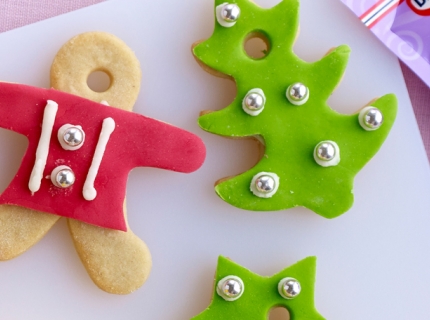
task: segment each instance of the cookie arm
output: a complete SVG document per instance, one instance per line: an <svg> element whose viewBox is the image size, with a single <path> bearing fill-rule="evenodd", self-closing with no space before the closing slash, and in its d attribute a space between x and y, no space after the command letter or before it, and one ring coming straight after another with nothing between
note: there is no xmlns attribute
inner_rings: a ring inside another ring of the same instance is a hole
<svg viewBox="0 0 430 320"><path fill-rule="evenodd" d="M26 135L28 134L30 129L33 128L35 123L40 123L43 109L46 104L46 100L41 95L41 90L39 89L24 85L10 83L0 82L0 127L6 129L11 130Z"/></svg>
<svg viewBox="0 0 430 320"><path fill-rule="evenodd" d="M197 136L191 133L166 123L142 116L136 115L133 124L129 129L133 131L132 136L127 146L131 161L133 166L153 167L175 171L189 173L194 171L201 167L206 155L206 150L202 140Z"/></svg>
<svg viewBox="0 0 430 320"><path fill-rule="evenodd" d="M304 259L287 268L271 277L274 281L285 278L290 277L297 279L300 283L301 287L301 291L299 296L292 300L281 298L277 304L286 308L289 312L291 320L299 319L320 320L326 320L315 308L315 298L316 266L317 258L313 256Z"/></svg>
<svg viewBox="0 0 430 320"><path fill-rule="evenodd" d="M349 46L345 45L342 45L336 48L335 48L328 52L326 56L320 60L312 64L312 74L315 78L314 80L318 85L322 99L327 100L331 94L335 89L342 79L343 76L348 63L349 57L351 50Z"/></svg>
<svg viewBox="0 0 430 320"><path fill-rule="evenodd" d="M254 117L250 116L243 111L242 104L243 97L247 92L239 93L235 100L226 108L216 111L203 111L198 120L199 126L204 130L219 135L231 137L242 137L259 135L261 132L261 128L259 124L261 117Z"/></svg>

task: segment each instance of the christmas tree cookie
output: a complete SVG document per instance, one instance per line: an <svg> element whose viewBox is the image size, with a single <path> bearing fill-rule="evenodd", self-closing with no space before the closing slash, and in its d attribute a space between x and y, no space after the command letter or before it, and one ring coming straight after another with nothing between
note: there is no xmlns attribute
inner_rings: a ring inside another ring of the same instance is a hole
<svg viewBox="0 0 430 320"><path fill-rule="evenodd" d="M204 69L212 74L234 79L237 86L237 96L229 106L217 112L203 111L198 121L201 128L209 132L228 137L255 137L265 146L265 151L258 164L250 170L232 178L220 179L214 189L223 200L239 208L265 211L286 209L298 206L306 207L327 218L333 218L347 211L353 204L353 178L375 154L386 138L395 120L397 109L397 98L391 94L383 96L353 115L342 115L327 106L327 100L341 80L347 65L350 49L346 44L333 49L321 60L311 63L305 62L294 54L293 46L298 30L299 0L282 0L275 8L262 9L250 0L233 0L229 2L215 0L215 30L209 39L196 43L193 47L193 53ZM243 45L248 39L258 37L264 40L267 46L264 57L256 59L248 55Z"/></svg>
<svg viewBox="0 0 430 320"><path fill-rule="evenodd" d="M314 287L316 268L316 257L309 257L270 277L263 277L244 268L224 257L219 257L214 286L213 300L207 309L191 320L245 319L250 320L266 320L271 309L275 307L284 307L288 310L291 320L321 320L325 319L316 311L314 304Z"/></svg>

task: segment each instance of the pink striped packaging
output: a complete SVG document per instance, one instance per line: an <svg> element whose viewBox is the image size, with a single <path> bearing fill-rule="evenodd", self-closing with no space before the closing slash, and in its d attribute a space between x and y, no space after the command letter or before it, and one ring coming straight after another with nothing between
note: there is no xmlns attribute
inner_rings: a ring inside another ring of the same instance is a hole
<svg viewBox="0 0 430 320"><path fill-rule="evenodd" d="M346 5L356 14L366 27L370 29L379 39L407 65L430 87L430 0L340 0Z"/></svg>

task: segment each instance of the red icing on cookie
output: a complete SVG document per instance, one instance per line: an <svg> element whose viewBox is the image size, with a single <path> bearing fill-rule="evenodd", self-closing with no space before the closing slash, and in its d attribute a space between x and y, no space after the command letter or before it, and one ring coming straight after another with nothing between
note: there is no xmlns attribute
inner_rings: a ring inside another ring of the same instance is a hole
<svg viewBox="0 0 430 320"><path fill-rule="evenodd" d="M138 114L103 105L80 97L51 89L44 89L16 84L0 83L0 127L23 134L29 139L29 145L18 172L8 187L0 197L0 203L21 206L78 220L101 227L127 231L123 209L128 174L135 166L154 167L181 172L191 172L197 170L203 163L205 156L205 147L200 138L193 134L178 128ZM47 100L52 100L59 104L51 136L48 156L40 188L33 196L28 186L30 177L34 164L42 128L43 115ZM115 120L115 129L110 137L94 183L97 195L93 201L84 200L82 191L93 157L104 119L110 117ZM81 125L86 136L84 144L79 150L67 151L62 148L57 137L58 130L65 124ZM65 190L54 186L49 178L53 169L61 165L69 166L74 172L77 181L70 187Z"/></svg>

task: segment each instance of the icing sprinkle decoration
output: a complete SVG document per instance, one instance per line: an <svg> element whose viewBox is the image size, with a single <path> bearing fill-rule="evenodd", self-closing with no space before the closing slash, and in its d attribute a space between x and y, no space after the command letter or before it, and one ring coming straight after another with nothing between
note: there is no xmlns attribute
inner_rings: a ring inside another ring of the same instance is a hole
<svg viewBox="0 0 430 320"><path fill-rule="evenodd" d="M325 320L315 309L314 300L314 288L316 269L316 257L309 257L270 277L263 277L246 269L224 257L220 256L215 277L215 287L211 304L206 310L192 319L193 320L226 319L245 319L266 320L271 309L275 307L283 307L288 310L291 320L309 319L316 320Z"/></svg>
<svg viewBox="0 0 430 320"><path fill-rule="evenodd" d="M18 172L8 187L0 197L0 203L20 206L78 220L101 227L125 231L127 230L123 209L128 174L136 166L147 166L182 172L192 172L200 167L205 157L205 148L200 138L186 131L156 120L131 112L112 107L53 89L45 89L16 84L0 83L0 127L13 130L26 136L30 143Z"/></svg>
<svg viewBox="0 0 430 320"><path fill-rule="evenodd" d="M221 0L215 0L215 30L209 39L196 43L193 47L193 53L204 69L213 74L225 74L237 82L237 96L231 105L219 111L203 111L198 122L202 129L218 135L230 137L255 137L265 145L265 154L253 169L232 178L218 180L215 189L217 194L225 201L237 207L249 210L264 211L280 210L300 206L307 207L325 218L334 218L346 212L353 205L353 181L355 176L380 148L390 131L397 113L397 98L392 94L383 96L353 115L340 114L327 106L327 100L343 77L351 50L346 44L333 49L319 61L309 63L302 60L294 54L293 47L299 24L299 0L283 0L273 8L265 9L249 0L232 0L228 3ZM245 49L245 42L252 38L260 38L268 45L263 57L257 59L249 56Z"/></svg>

